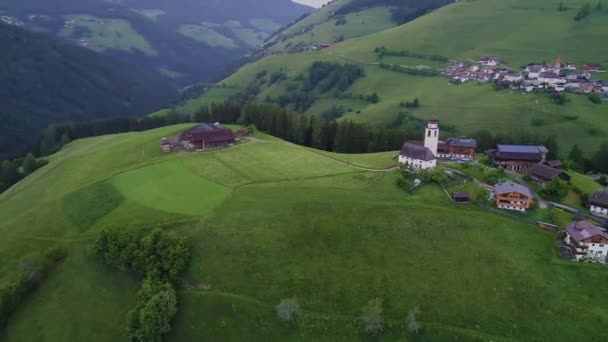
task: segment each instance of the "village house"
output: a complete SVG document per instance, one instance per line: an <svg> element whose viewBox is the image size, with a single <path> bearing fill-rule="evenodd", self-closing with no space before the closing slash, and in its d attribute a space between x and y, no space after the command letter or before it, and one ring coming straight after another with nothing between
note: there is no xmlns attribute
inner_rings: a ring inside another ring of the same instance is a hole
<svg viewBox="0 0 608 342"><path fill-rule="evenodd" d="M503 209L514 210L524 212L531 207L533 200L532 192L526 186L511 182L503 182L505 183L500 183L495 186L496 207Z"/></svg>
<svg viewBox="0 0 608 342"><path fill-rule="evenodd" d="M232 130L223 127L217 123L212 125L210 124L202 123L182 133L180 140L184 146L191 149L202 150L221 148L234 144L236 138Z"/></svg>
<svg viewBox="0 0 608 342"><path fill-rule="evenodd" d="M608 234L605 229L597 226L585 220L575 220L567 227L566 232L565 242L570 248L578 261L584 258L593 259L605 263L608 252Z"/></svg>
<svg viewBox="0 0 608 342"><path fill-rule="evenodd" d="M478 60L479 63L483 65L491 66L495 66L499 64L500 63L499 59L492 56L481 56Z"/></svg>
<svg viewBox="0 0 608 342"><path fill-rule="evenodd" d="M508 170L526 174L533 165L545 162L548 151L546 147L542 146L514 145L497 145L496 149L487 151L488 156L494 161L497 166Z"/></svg>
<svg viewBox="0 0 608 342"><path fill-rule="evenodd" d="M463 159L470 160L474 159L477 144L476 140L467 138L450 138L445 141L440 141L438 145L438 153L437 157L444 159Z"/></svg>
<svg viewBox="0 0 608 342"><path fill-rule="evenodd" d="M542 185L543 184L551 181L555 178L565 181L569 181L571 178L567 173L561 170L542 164L534 164L530 170L530 174L535 181Z"/></svg>
<svg viewBox="0 0 608 342"><path fill-rule="evenodd" d="M604 189L597 192L590 198L589 203L591 214L602 217L608 217L608 189Z"/></svg>
<svg viewBox="0 0 608 342"><path fill-rule="evenodd" d="M526 71L528 75L527 77L530 79L537 79L542 71L543 71L543 66L539 65L530 65L524 70Z"/></svg>
<svg viewBox="0 0 608 342"><path fill-rule="evenodd" d="M523 81L523 75L520 73L510 73L504 76L504 80L510 82L519 82Z"/></svg>
<svg viewBox="0 0 608 342"><path fill-rule="evenodd" d="M563 165L562 161L558 160L549 160L545 162L545 164L553 168L560 169L562 169Z"/></svg>
<svg viewBox="0 0 608 342"><path fill-rule="evenodd" d="M600 64L594 63L588 63L582 65L583 70L587 71L588 72L600 72L602 71L602 67Z"/></svg>
<svg viewBox="0 0 608 342"><path fill-rule="evenodd" d="M420 170L430 169L436 167L437 163L437 156L439 140L439 122L437 118L432 117L427 123L427 127L425 131L425 135L424 142L422 143L415 141L409 141L404 144L400 152L399 159L399 164L409 168Z"/></svg>
<svg viewBox="0 0 608 342"><path fill-rule="evenodd" d="M469 193L467 192L462 191L458 192L452 192L451 195L453 202L458 203L467 203L471 202L471 197Z"/></svg>
<svg viewBox="0 0 608 342"><path fill-rule="evenodd" d="M561 83L565 84L566 80L559 75L551 71L544 71L546 72L541 72L538 77L538 80L549 85L550 86L554 86Z"/></svg>

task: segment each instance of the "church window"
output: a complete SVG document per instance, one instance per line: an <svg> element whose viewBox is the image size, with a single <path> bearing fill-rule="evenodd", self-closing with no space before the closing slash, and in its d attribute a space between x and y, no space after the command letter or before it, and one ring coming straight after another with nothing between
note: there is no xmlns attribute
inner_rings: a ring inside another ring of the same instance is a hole
<svg viewBox="0 0 608 342"><path fill-rule="evenodd" d="M429 130L427 130L427 137L431 137L431 131Z"/></svg>

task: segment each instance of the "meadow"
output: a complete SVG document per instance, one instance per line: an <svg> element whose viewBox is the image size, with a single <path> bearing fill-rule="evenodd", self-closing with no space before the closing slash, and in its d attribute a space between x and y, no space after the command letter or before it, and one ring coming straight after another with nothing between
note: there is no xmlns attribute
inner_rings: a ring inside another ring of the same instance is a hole
<svg viewBox="0 0 608 342"><path fill-rule="evenodd" d="M367 340L357 322L363 306L373 297L384 300L385 339L390 340L595 341L608 334L608 302L603 290L608 279L607 268L558 260L553 234L472 206L452 205L438 186L429 185L410 195L394 185L399 173L364 171L352 165L381 169L394 164L392 152L373 155L342 155L305 149L259 133L256 139L225 150L177 155L160 153L159 140L189 126L179 125L143 132L99 137L74 141L50 158L50 163L0 196L0 258L0 286L12 279L23 256L58 245L66 247L68 256L35 293L25 300L0 335L0 340L99 341L124 339L127 311L134 305L138 279L105 266L93 254L90 246L103 227L116 224L124 229L150 229L154 227L176 231L191 242L193 258L179 288L180 309L167 340L258 340ZM302 309L294 325L278 321L273 308L282 298L296 297ZM423 333L415 338L406 331L405 315L416 306Z"/></svg>

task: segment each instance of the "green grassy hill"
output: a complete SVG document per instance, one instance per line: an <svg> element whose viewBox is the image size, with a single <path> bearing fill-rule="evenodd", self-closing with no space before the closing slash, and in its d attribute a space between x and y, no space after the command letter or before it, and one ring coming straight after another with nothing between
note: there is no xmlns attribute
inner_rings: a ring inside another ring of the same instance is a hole
<svg viewBox="0 0 608 342"><path fill-rule="evenodd" d="M446 78L414 76L382 69L379 62L413 67L421 65L439 69L447 64L426 58L400 57L386 57L379 59L374 50L381 45L393 51L405 50L427 56L441 55L451 59L471 60L485 54L492 54L505 61L508 67L518 70L525 64L533 62L552 62L559 55L566 61L577 63L599 63L608 66L608 45L603 43L608 37L608 10L605 5L602 10L593 9L588 17L576 22L574 18L586 0L566 1L567 11L558 11L558 2L546 0L531 1L517 0L478 0L459 2L443 7L404 25L380 32L346 40L326 50L268 57L256 63L245 66L221 83L229 87L243 89L248 85L259 84L258 100L273 99L299 90L310 65L315 61L359 64L365 68L366 76L358 80L345 93L353 96L337 98L333 92L321 94L313 93L315 101L305 112L312 114L320 114L335 106L341 107L349 118L372 122L380 126L392 124L397 114L405 109L400 107L401 102L419 98L422 107L408 110L418 118L426 118L432 114L438 116L444 124L454 125L464 136L485 127L494 132L510 133L526 129L541 135L557 135L565 151L576 142L592 154L600 141L608 140L608 125L604 117L608 104L595 105L582 96L569 95L571 102L563 106L552 103L545 94L522 94L516 91L494 91L490 85L479 85L472 82L463 86L451 86ZM274 83L257 80L257 74L263 70L269 75L278 72L286 74L287 79ZM359 99L359 95L368 95L376 91L381 99L377 104ZM605 74L596 74L597 78L605 78Z"/></svg>
<svg viewBox="0 0 608 342"><path fill-rule="evenodd" d="M438 187L427 185L413 196L394 186L398 173L366 171L346 164L382 169L393 164L393 153L345 156L303 148L257 133L256 139L225 150L178 155L160 153L159 140L189 127L183 124L144 132L97 137L75 141L53 156L48 164L0 196L0 289L12 280L27 255L58 245L66 247L69 256L18 309L0 335L3 341L57 340L66 341L103 341L124 339L127 311L136 303L137 279L103 265L92 253L92 242L107 224L130 230L160 228L178 232L192 244L193 258L179 288L179 311L168 340L238 340L247 335L250 340L366 340L357 323L362 307L373 297L384 300L385 337L390 340L413 340L406 331L405 315L414 307L421 309L417 318L423 328L420 339L432 341L459 340L469 341L594 340L608 333L608 302L604 292L608 271L603 267L559 261L552 233L474 207L452 205ZM281 324L273 309L282 298L296 297L302 309L295 325Z"/></svg>

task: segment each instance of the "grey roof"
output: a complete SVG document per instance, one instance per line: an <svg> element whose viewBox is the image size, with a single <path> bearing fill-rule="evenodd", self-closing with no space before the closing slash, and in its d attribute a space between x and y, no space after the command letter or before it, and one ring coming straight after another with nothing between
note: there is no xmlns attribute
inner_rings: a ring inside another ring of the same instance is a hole
<svg viewBox="0 0 608 342"><path fill-rule="evenodd" d="M533 197L531 192L526 186L512 182L503 182L505 183L500 183L495 186L495 190L497 195L513 192L517 192L531 198L532 197Z"/></svg>
<svg viewBox="0 0 608 342"><path fill-rule="evenodd" d="M537 73L541 71L543 67L540 65L533 65L528 67L529 72Z"/></svg>
<svg viewBox="0 0 608 342"><path fill-rule="evenodd" d="M475 139L463 138L450 138L446 141L449 146L463 147L470 148L475 148L477 147L477 143Z"/></svg>
<svg viewBox="0 0 608 342"><path fill-rule="evenodd" d="M604 229L596 226L589 222L584 220L573 222L567 229L568 234L576 241L579 242L598 235L608 240L608 235Z"/></svg>
<svg viewBox="0 0 608 342"><path fill-rule="evenodd" d="M435 160L436 158L431 150L426 147L416 144L410 142L406 142L403 146L401 150L400 155L410 158L418 160L429 161Z"/></svg>
<svg viewBox="0 0 608 342"><path fill-rule="evenodd" d="M545 154L549 151L543 146L512 145L497 145L496 153L496 157L500 159L507 160L511 159L518 160L525 160L536 161L540 162L543 158L543 154Z"/></svg>
<svg viewBox="0 0 608 342"><path fill-rule="evenodd" d="M539 78L557 79L558 79L561 77L553 72L543 72L539 74Z"/></svg>
<svg viewBox="0 0 608 342"><path fill-rule="evenodd" d="M608 208L608 190L604 189L599 191L594 194L590 200L590 204L597 206L603 207L604 208Z"/></svg>
<svg viewBox="0 0 608 342"><path fill-rule="evenodd" d="M545 181L551 181L553 178L558 177L564 179L569 179L570 177L561 170L551 167L547 165L539 164L534 164L531 169L531 174L536 177Z"/></svg>

